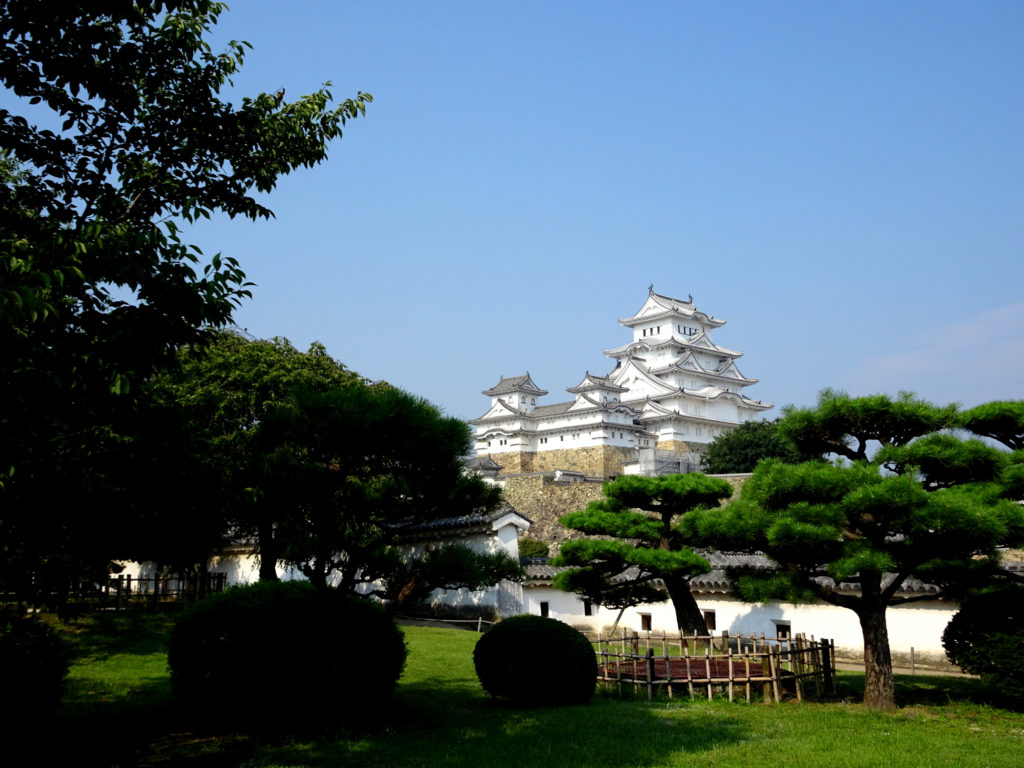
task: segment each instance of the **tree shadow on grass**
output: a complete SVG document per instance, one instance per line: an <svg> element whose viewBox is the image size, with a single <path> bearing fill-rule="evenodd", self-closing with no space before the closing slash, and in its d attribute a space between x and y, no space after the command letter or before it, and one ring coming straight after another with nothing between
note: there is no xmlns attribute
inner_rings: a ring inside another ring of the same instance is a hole
<svg viewBox="0 0 1024 768"><path fill-rule="evenodd" d="M953 702L965 702L985 706L1007 707L1007 703L978 678L941 675L906 675L896 674L894 678L896 703L898 707L921 706L943 706ZM837 698L848 701L859 702L863 700L864 688L864 673L847 672L838 674L836 682Z"/></svg>
<svg viewBox="0 0 1024 768"><path fill-rule="evenodd" d="M700 755L720 745L741 741L749 736L749 726L740 718L717 710L712 713L597 696L587 705L525 709L508 706L485 695L475 680L455 680L432 683L417 683L401 687L389 711L380 713L378 728L341 739L264 746L263 760L274 765L389 766L512 766L526 768L571 765L586 768L663 764L676 754Z"/></svg>

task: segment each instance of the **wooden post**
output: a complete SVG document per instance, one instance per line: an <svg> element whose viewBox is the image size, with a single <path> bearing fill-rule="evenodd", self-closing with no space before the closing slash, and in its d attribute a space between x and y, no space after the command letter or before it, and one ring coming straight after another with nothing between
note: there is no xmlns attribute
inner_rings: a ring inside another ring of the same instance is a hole
<svg viewBox="0 0 1024 768"><path fill-rule="evenodd" d="M820 643L825 690L826 694L831 696L835 694L835 690L832 661L833 657L830 651L830 640L823 638Z"/></svg>
<svg viewBox="0 0 1024 768"><path fill-rule="evenodd" d="M646 654L646 675L647 697L650 702L653 698L654 672L654 650L648 647Z"/></svg>
<svg viewBox="0 0 1024 768"><path fill-rule="evenodd" d="M734 685L733 651L730 647L727 650L728 676L729 681L728 684L728 698L731 703L733 701Z"/></svg>
<svg viewBox="0 0 1024 768"><path fill-rule="evenodd" d="M781 703L781 691L779 679L780 673L780 667L779 648L773 647L769 649L768 657L770 673L775 703Z"/></svg>
<svg viewBox="0 0 1024 768"><path fill-rule="evenodd" d="M673 699L673 692L671 666L671 661L669 651L668 639L666 633L663 643L663 652L665 667L665 678L667 693L669 699Z"/></svg>
<svg viewBox="0 0 1024 768"><path fill-rule="evenodd" d="M688 693L691 700L694 698L694 691L692 681L691 658L688 647L684 646L683 649L684 658L686 669L686 674Z"/></svg>

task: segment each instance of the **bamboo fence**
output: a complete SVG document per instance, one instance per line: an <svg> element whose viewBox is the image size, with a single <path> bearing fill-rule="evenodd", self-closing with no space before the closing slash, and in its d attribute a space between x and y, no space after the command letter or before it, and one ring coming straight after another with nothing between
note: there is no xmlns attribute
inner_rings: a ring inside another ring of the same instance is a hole
<svg viewBox="0 0 1024 768"><path fill-rule="evenodd" d="M622 630L618 635L589 634L597 655L599 680L615 684L621 693L623 685L632 685L634 689L645 688L649 700L656 689L663 688L671 699L676 690L685 690L692 700L699 694L711 700L717 691L722 691L731 702L739 694L750 702L753 692L759 689L765 702L781 702L787 695L802 700L809 695L817 697L834 694L835 667L833 641L827 639L815 640L804 635L768 637L761 635L738 636L723 632L719 635L688 635L682 632L671 634Z"/></svg>

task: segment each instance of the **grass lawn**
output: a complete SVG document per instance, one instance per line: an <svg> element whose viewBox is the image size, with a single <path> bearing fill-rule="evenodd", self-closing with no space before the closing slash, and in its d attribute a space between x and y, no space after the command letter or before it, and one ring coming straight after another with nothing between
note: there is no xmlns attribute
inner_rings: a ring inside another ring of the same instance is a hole
<svg viewBox="0 0 1024 768"><path fill-rule="evenodd" d="M41 742L35 761L42 764L122 766L371 766L506 766L518 768L570 766L744 766L781 765L845 767L862 766L1018 766L1024 763L1024 714L992 706L978 680L927 676L897 677L899 709L892 713L870 712L859 704L863 675L840 673L840 702L773 705L679 700L653 702L600 692L588 705L553 709L518 710L494 702L482 691L473 672L472 651L478 635L463 630L405 627L410 656L391 709L381 712L377 729L314 740L276 739L218 731L216 712L188 713L177 711L170 696L163 643L170 620L161 614L129 613L86 619L70 628L78 654L63 707L44 732L62 736ZM302 702L278 701L268 706L297 708Z"/></svg>

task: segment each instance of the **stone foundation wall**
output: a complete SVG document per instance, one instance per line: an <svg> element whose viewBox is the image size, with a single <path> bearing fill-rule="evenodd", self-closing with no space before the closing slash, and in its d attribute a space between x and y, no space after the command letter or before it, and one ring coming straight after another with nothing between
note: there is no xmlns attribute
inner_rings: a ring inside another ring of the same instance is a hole
<svg viewBox="0 0 1024 768"><path fill-rule="evenodd" d="M587 476L606 479L623 474L623 461L636 459L636 450L628 447L604 446L594 446L585 448L563 449L535 452L517 451L479 455L487 456L501 466L500 475L512 475L535 472L552 472L556 470L568 470L580 472Z"/></svg>
<svg viewBox="0 0 1024 768"><path fill-rule="evenodd" d="M604 446L595 446L591 447L545 451L534 454L534 471L543 472L551 472L557 470L570 470L580 472L587 476L605 479L623 474L622 462L635 458L636 454L635 449L626 447Z"/></svg>
<svg viewBox="0 0 1024 768"><path fill-rule="evenodd" d="M686 453L696 452L697 453L703 452L708 445L704 443L689 442L674 440L661 440L656 445L657 450L662 451L667 451L678 457Z"/></svg>
<svg viewBox="0 0 1024 768"><path fill-rule="evenodd" d="M574 538L583 537L581 533L564 528L558 521L562 515L585 508L589 502L602 497L602 482L589 482L555 483L553 475L536 474L519 477L509 477L505 479L504 492L505 499L521 514L534 522L524 535L550 543L558 543ZM557 548L552 548L553 555Z"/></svg>
<svg viewBox="0 0 1024 768"><path fill-rule="evenodd" d="M480 456L489 458L502 467L499 474L503 475L508 474L514 474L527 473L536 471L534 467L534 453L518 451L508 452L489 454L479 454Z"/></svg>

